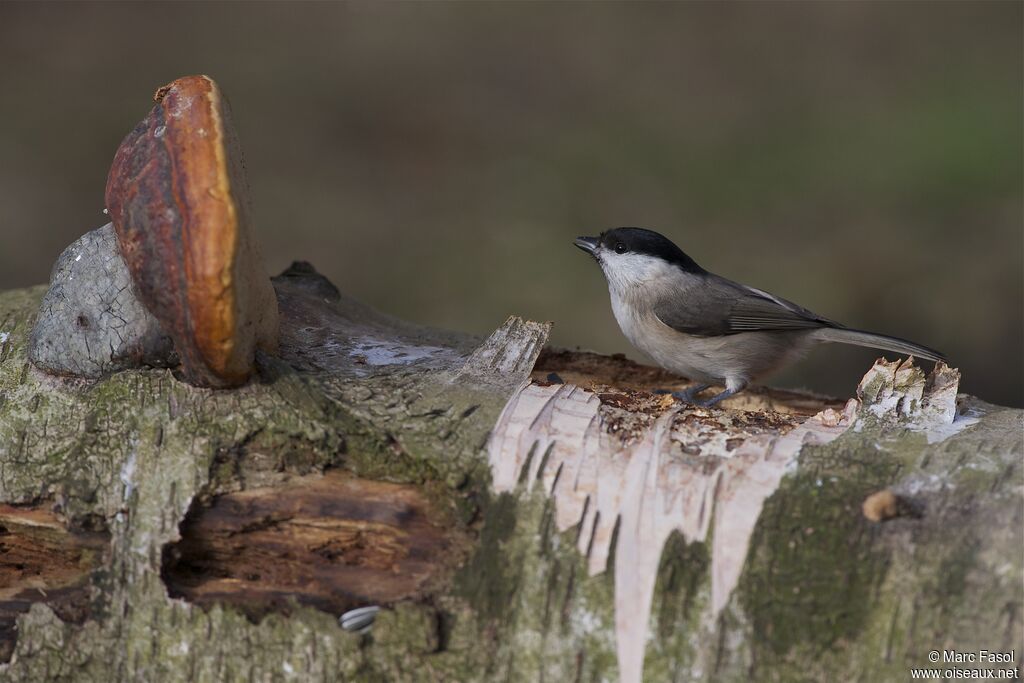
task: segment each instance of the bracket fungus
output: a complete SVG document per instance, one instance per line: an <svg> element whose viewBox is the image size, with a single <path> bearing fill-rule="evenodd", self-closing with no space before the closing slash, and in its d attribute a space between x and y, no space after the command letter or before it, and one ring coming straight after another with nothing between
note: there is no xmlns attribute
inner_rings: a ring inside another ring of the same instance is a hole
<svg viewBox="0 0 1024 683"><path fill-rule="evenodd" d="M107 179L106 200L120 245L139 297L159 320L173 340L186 378L193 383L211 386L229 386L243 383L251 373L257 346L272 352L276 350L278 323L276 299L252 233L251 214L240 150L227 105L215 82L207 76L188 76L160 88L155 95L156 105L119 146Z"/></svg>
<svg viewBox="0 0 1024 683"><path fill-rule="evenodd" d="M256 243L241 152L225 99L213 79L202 75L181 78L157 90L153 109L124 139L115 155L107 180L105 198L117 243L94 260L113 275L115 287L108 282L93 295L70 297L74 290L56 276L64 271L57 267L33 334L32 359L43 369L60 374L95 377L138 365L169 365L179 360L184 379L199 386L228 387L243 384L254 371L256 349L276 353L278 341L278 303ZM114 310L131 310L130 318L118 317L118 330L89 330L89 334L117 340L112 344L69 343L83 331L67 321L98 320L100 312ZM92 293L99 271L83 269L75 286ZM123 268L110 268L111 258L122 259L131 282L124 282ZM86 240L90 246L114 242L104 235Z"/></svg>

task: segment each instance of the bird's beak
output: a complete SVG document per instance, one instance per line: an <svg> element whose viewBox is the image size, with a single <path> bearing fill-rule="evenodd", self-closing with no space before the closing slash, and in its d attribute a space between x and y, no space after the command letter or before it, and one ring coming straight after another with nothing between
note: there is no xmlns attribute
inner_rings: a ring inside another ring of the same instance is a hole
<svg viewBox="0 0 1024 683"><path fill-rule="evenodd" d="M595 255L599 242L597 237L582 236L575 239L574 245L592 255Z"/></svg>

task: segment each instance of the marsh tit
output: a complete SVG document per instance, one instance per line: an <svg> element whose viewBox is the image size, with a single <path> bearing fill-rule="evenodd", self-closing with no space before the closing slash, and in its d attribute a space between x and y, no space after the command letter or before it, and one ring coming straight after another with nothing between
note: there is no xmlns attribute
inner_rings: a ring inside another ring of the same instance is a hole
<svg viewBox="0 0 1024 683"><path fill-rule="evenodd" d="M944 362L942 353L902 339L848 328L779 297L708 272L665 237L653 231L637 228L616 228L595 237L578 237L574 244L591 255L600 266L608 282L613 313L621 329L630 342L664 368L696 381L699 385L673 396L708 407L743 390L750 382L801 357L816 343L837 342L863 346ZM701 402L694 396L712 385L725 386L725 390Z"/></svg>

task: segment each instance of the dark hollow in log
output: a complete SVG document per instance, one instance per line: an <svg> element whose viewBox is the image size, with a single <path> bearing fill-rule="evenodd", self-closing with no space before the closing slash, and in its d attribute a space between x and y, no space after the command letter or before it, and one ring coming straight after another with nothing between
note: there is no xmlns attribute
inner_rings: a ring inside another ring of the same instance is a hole
<svg viewBox="0 0 1024 683"><path fill-rule="evenodd" d="M224 602L235 606L255 622L271 611L289 612L296 603L337 615L359 606L425 598L459 561L469 544L462 533L443 523L444 517L417 487L358 478L337 470L324 474L293 478L281 486L248 489L215 497L208 506L195 503L181 526L182 540L164 547L162 576L171 594L205 606Z"/></svg>
<svg viewBox="0 0 1024 683"><path fill-rule="evenodd" d="M53 513L41 506L32 507L0 505L0 662L9 661L17 639L16 620L19 614L27 612L35 602L45 603L64 621L81 624L91 615L88 579L91 571L105 562L109 543L109 534L93 531L69 532Z"/></svg>

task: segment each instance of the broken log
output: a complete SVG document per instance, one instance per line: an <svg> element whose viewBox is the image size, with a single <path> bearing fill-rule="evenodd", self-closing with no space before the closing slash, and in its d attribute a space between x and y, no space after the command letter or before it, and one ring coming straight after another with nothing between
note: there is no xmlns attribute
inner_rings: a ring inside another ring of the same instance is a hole
<svg viewBox="0 0 1024 683"><path fill-rule="evenodd" d="M173 369L145 366L89 379L50 376L28 362L29 338L45 288L0 292L0 612L0 679L13 681L370 680L418 681L563 680L679 681L764 680L907 680L911 667L928 667L931 650L1015 652L1001 667L1021 673L1024 479L1021 466L1023 413L957 393L958 371L941 366L927 376L910 362L877 362L848 400L758 388L709 409L681 405L651 388L682 389L686 380L621 358L545 348L549 326L512 317L486 339L407 324L352 301L305 264L273 279L281 317L280 355L257 354L258 377L235 390L201 388L178 380ZM372 604L382 608L368 632L350 632L338 623L343 611ZM51 596L69 586L76 591L72 610Z"/></svg>

